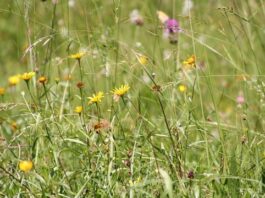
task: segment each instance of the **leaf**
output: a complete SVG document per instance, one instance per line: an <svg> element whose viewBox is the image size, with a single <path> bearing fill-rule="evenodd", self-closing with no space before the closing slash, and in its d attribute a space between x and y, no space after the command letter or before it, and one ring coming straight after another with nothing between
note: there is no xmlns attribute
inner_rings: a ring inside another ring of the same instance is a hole
<svg viewBox="0 0 265 198"><path fill-rule="evenodd" d="M166 171L160 168L159 167L158 171L163 179L164 183L165 192L167 193L169 198L173 198L173 192L172 185L172 181L170 177Z"/></svg>
<svg viewBox="0 0 265 198"><path fill-rule="evenodd" d="M265 169L263 166L262 171L262 193L265 194Z"/></svg>
<svg viewBox="0 0 265 198"><path fill-rule="evenodd" d="M81 195L83 191L90 179L90 177L79 190L77 194L76 194L74 198L79 198Z"/></svg>
<svg viewBox="0 0 265 198"><path fill-rule="evenodd" d="M22 104L10 103L0 103L0 113L2 111L6 111L11 110L16 107Z"/></svg>
<svg viewBox="0 0 265 198"><path fill-rule="evenodd" d="M86 145L85 143L80 140L76 139L66 138L65 141L67 141L79 144Z"/></svg>
<svg viewBox="0 0 265 198"><path fill-rule="evenodd" d="M240 197L240 183L239 179L235 178L229 178L227 182L228 187L229 191L229 193L233 198L236 197ZM232 154L230 160L230 164L229 169L231 177L232 176L238 176L238 170L235 151L237 149L232 149Z"/></svg>

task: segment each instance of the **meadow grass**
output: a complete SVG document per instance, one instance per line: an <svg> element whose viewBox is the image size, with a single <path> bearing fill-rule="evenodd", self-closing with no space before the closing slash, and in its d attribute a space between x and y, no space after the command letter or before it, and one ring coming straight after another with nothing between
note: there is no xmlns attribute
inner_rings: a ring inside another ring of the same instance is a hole
<svg viewBox="0 0 265 198"><path fill-rule="evenodd" d="M0 53L1 74L0 83L0 191L1 197L187 197L264 197L265 191L265 121L265 84L264 80L265 42L264 36L265 3L261 0L224 0L220 1L208 0L147 0L143 1L109 0L15 0L0 2L0 34L1 38ZM166 16L179 22L179 29L171 31L163 20Z"/></svg>

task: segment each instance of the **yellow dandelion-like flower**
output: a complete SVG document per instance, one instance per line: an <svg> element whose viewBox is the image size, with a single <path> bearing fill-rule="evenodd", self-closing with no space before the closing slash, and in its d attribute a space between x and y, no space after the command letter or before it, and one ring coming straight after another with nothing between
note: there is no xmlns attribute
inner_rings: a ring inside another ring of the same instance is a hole
<svg viewBox="0 0 265 198"><path fill-rule="evenodd" d="M39 76L38 82L42 84L46 83L47 82L47 78L45 76L41 76L40 78Z"/></svg>
<svg viewBox="0 0 265 198"><path fill-rule="evenodd" d="M20 81L20 75L18 74L19 75L10 76L8 79L9 85L13 86L17 85Z"/></svg>
<svg viewBox="0 0 265 198"><path fill-rule="evenodd" d="M183 62L184 66L188 67L192 67L190 66L194 67L196 62L196 59L195 55L193 55L191 56L184 61Z"/></svg>
<svg viewBox="0 0 265 198"><path fill-rule="evenodd" d="M127 85L123 85L119 88L116 88L112 91L111 92L115 95L122 96L126 94L130 88L129 85L125 84Z"/></svg>
<svg viewBox="0 0 265 198"><path fill-rule="evenodd" d="M34 75L35 77L35 72L27 72L29 73L25 73L21 75L21 79L26 80L24 81L29 81Z"/></svg>
<svg viewBox="0 0 265 198"><path fill-rule="evenodd" d="M113 99L117 102L119 101L120 97L124 96L128 91L130 89L129 85L125 84L127 85L123 85L119 88L116 88L112 91L110 92L113 93Z"/></svg>
<svg viewBox="0 0 265 198"><path fill-rule="evenodd" d="M186 92L187 88L186 86L181 84L181 85L178 86L179 91L182 92Z"/></svg>
<svg viewBox="0 0 265 198"><path fill-rule="evenodd" d="M69 56L69 58L74 59L80 60L85 54L85 52L78 52L80 53L73 54Z"/></svg>
<svg viewBox="0 0 265 198"><path fill-rule="evenodd" d="M101 102L102 98L104 97L104 93L100 91L101 92L96 93L98 94L93 94L92 97L88 97L89 101L88 104L97 103Z"/></svg>
<svg viewBox="0 0 265 198"><path fill-rule="evenodd" d="M138 57L137 55L138 62L142 65L147 65L148 63L148 57L144 55L139 55Z"/></svg>
<svg viewBox="0 0 265 198"><path fill-rule="evenodd" d="M81 106L76 106L74 110L74 112L78 113L79 114L83 111L83 107Z"/></svg>
<svg viewBox="0 0 265 198"><path fill-rule="evenodd" d="M33 162L28 160L24 161L20 161L19 164L19 169L24 172L30 172L28 171L32 170L33 166Z"/></svg>
<svg viewBox="0 0 265 198"><path fill-rule="evenodd" d="M0 88L0 96L4 95L5 93L5 88L1 87Z"/></svg>

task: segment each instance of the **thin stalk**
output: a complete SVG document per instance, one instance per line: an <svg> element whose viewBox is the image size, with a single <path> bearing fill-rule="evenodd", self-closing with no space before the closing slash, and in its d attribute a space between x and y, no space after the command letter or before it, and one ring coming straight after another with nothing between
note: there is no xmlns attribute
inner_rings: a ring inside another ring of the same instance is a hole
<svg viewBox="0 0 265 198"><path fill-rule="evenodd" d="M157 94L157 98L162 111L162 112L166 126L166 128L167 128L170 139L171 142L173 146L173 150L176 158L178 162L179 174L180 178L182 175L182 171L180 158L178 156L177 148L174 140L171 131L168 121L167 117L165 113L164 107L161 100L159 96Z"/></svg>
<svg viewBox="0 0 265 198"><path fill-rule="evenodd" d="M29 81L25 81L26 83L26 85L32 100L36 107L37 107L37 103L36 103L34 98L31 92L29 84Z"/></svg>

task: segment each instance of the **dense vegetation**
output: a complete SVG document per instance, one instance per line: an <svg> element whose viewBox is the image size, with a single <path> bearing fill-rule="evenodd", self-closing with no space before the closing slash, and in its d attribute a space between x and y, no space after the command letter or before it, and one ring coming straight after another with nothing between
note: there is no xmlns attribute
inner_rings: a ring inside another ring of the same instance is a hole
<svg viewBox="0 0 265 198"><path fill-rule="evenodd" d="M264 80L265 68L265 2L261 0L182 0L133 0L15 0L11 1L0 1L0 63L1 67L0 92L0 196L5 197L169 197L261 197L265 194L265 120L265 84Z"/></svg>

